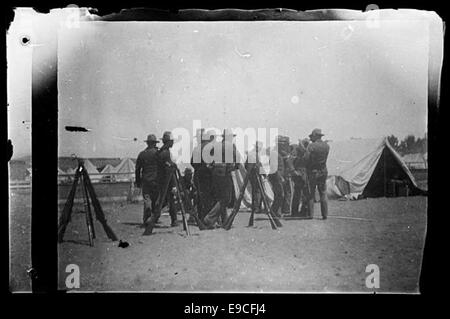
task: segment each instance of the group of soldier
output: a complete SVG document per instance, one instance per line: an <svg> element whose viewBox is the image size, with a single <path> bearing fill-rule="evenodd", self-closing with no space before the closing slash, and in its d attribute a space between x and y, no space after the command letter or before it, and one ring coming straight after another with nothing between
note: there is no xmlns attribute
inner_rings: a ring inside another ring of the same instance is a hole
<svg viewBox="0 0 450 319"><path fill-rule="evenodd" d="M294 217L309 219L313 218L316 188L319 194L322 218L326 220L328 213L326 186L327 171L326 162L329 151L329 145L321 139L323 135L320 129L314 129L307 139L299 140L298 144L290 145L283 149L279 147L263 150L261 142L257 142L254 149L248 153L245 162L241 164L240 155L236 148L234 141L235 135L230 130L225 129L219 140L214 132L201 129L197 134L198 143L192 152L191 162L194 172L187 168L180 182L188 195L182 199L189 202L190 222L196 224L201 230L219 228L227 219L227 208L236 196L233 185L232 173L243 165L248 173L254 164L258 167L256 174L264 175L270 183L274 195L272 204L270 208L276 216L287 215ZM176 166L172 159L170 150L174 142L171 132L166 131L161 139L163 145L158 149L159 141L154 134L147 135L147 148L139 154L136 163L136 186L142 189L144 203L143 224L145 228L144 235L151 234L160 217L162 207L168 206L172 228L178 225L176 204L172 192L163 190L165 188L172 189L175 182L171 173ZM250 174L249 179L252 191L252 201L251 205L253 213L260 213L262 208L262 189L257 187L257 177ZM263 170L258 159L258 154L268 154L270 170ZM205 148L210 156L205 157ZM291 180L293 185L291 190Z"/></svg>

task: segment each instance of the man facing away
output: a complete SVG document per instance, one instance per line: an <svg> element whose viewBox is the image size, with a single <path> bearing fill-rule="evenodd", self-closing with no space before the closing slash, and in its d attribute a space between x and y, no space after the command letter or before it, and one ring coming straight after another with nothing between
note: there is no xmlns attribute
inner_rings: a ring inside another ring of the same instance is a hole
<svg viewBox="0 0 450 319"><path fill-rule="evenodd" d="M212 180L211 170L208 166L208 163L205 162L203 155L203 151L205 146L215 141L215 135L214 131L209 131L205 134L202 129L197 135L198 137L198 144L193 150L191 160L191 165L194 169L194 183L196 186L198 194L198 201L197 205L198 213L199 218L203 219L211 208L212 206L211 178Z"/></svg>
<svg viewBox="0 0 450 319"><path fill-rule="evenodd" d="M284 169L285 171L284 161L278 150L278 147L269 150L269 155L270 171L268 175L268 179L273 191L274 195L274 199L271 208L272 212L279 217L282 215L278 212L281 209L284 201L284 189L283 185L285 181L283 175L284 177Z"/></svg>
<svg viewBox="0 0 450 319"><path fill-rule="evenodd" d="M189 197L184 200L191 202L190 203L189 207L192 207L194 205L196 196L196 190L195 186L193 182L193 174L191 169L189 168L185 168L184 173L184 174L181 179L181 181L183 184L183 186L186 191L188 196Z"/></svg>
<svg viewBox="0 0 450 319"><path fill-rule="evenodd" d="M309 217L308 209L309 194L309 186L308 182L306 165L307 163L305 156L307 151L306 150L309 143L309 139L299 140L299 143L293 147L292 154L293 161L292 162L293 169L292 178L294 185L294 190L293 194L291 216L298 217ZM299 211L300 201L301 203L301 211Z"/></svg>
<svg viewBox="0 0 450 319"><path fill-rule="evenodd" d="M223 139L221 142L215 142L217 143L213 150L214 163L211 163L212 169L212 188L215 204L204 218L199 220L199 225L200 229L213 229L220 218L223 225L228 216L226 209L231 199L233 188L233 183L231 175L232 171L237 169L237 164L239 160L237 151L233 141L234 134L228 130L224 130Z"/></svg>
<svg viewBox="0 0 450 319"><path fill-rule="evenodd" d="M170 150L173 145L173 139L170 131L165 131L162 138L163 146L157 151L158 182L159 194L158 201L156 210L152 214L144 232L143 235L149 235L152 233L153 229L161 214L160 208L164 207L166 202L168 202L169 208L169 213L171 220L171 227L174 227L178 225L174 199L171 191L175 185L173 178L175 176L170 174L176 165L172 160ZM162 198L164 191L166 191L164 188L167 184L168 177L170 178L165 198Z"/></svg>
<svg viewBox="0 0 450 319"><path fill-rule="evenodd" d="M322 218L327 220L328 212L328 208L326 188L326 182L328 173L326 163L330 148L328 144L324 141L321 140L323 135L321 129L314 129L309 136L311 141L307 148L306 159L307 157L307 170L309 182L309 189L310 193L309 200L309 211L311 219L314 215L314 202L315 190L317 187L320 197L320 202Z"/></svg>
<svg viewBox="0 0 450 319"><path fill-rule="evenodd" d="M142 188L142 193L144 200L143 225L151 215L157 209L156 204L159 195L158 176L158 149L156 145L159 142L154 134L149 134L146 141L147 145L146 149L139 153L137 158L135 171L136 187Z"/></svg>
<svg viewBox="0 0 450 319"><path fill-rule="evenodd" d="M263 150L263 145L261 141L257 141L254 148L248 153L246 162L245 163L245 167L247 174L253 169L255 170L253 174L249 176L249 180L251 187L251 193L252 199L251 208L253 213L261 213L262 197L258 183L257 174L260 174L260 170L261 164L259 161L259 156Z"/></svg>

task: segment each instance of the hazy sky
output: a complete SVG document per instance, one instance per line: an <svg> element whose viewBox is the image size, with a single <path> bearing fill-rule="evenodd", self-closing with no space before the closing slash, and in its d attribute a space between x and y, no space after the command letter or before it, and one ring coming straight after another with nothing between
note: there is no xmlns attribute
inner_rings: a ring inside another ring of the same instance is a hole
<svg viewBox="0 0 450 319"><path fill-rule="evenodd" d="M192 120L201 120L204 127L257 127L274 127L293 141L306 136L316 127L322 128L327 139L340 140L352 137L376 137L392 134L402 137L408 134L423 135L426 131L428 51L428 24L422 20L384 21L377 28L370 28L363 21L289 22L100 22L81 23L81 28L60 31L58 47L59 134L59 155L69 155L73 153L88 157L135 157L145 146L142 140L151 132L160 137L164 131L183 126L192 132ZM70 133L63 130L66 125L84 126L93 130L87 133ZM134 136L140 140L133 142Z"/></svg>
<svg viewBox="0 0 450 319"><path fill-rule="evenodd" d="M428 27L421 21L383 22L379 28L371 29L363 22L330 22L184 22L180 23L156 22L91 23L75 33L60 36L59 49L59 61L60 155L80 152L87 156L133 156L144 147L143 143L117 139L113 137L144 139L147 133L156 133L159 138L164 130L182 127L192 130L192 120L201 120L204 127L275 127L295 141L299 137L305 137L315 127L323 128L327 138L337 140L352 137L375 137L393 133L401 137L410 134L423 135L426 130L428 50ZM64 125L79 125L93 129L88 134L68 133L63 130Z"/></svg>

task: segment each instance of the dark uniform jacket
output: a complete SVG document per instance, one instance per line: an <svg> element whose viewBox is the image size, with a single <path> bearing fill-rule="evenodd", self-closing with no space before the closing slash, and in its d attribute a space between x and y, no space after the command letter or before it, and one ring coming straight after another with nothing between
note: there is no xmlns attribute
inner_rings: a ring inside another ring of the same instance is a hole
<svg viewBox="0 0 450 319"><path fill-rule="evenodd" d="M327 143L321 140L318 140L309 144L307 150L307 166L308 170L326 170L326 163L328 156L330 147Z"/></svg>
<svg viewBox="0 0 450 319"><path fill-rule="evenodd" d="M201 144L202 145L197 145L193 150L191 160L191 165L197 173L201 171L203 173L209 170L203 158L203 154L202 153L204 148L207 143Z"/></svg>
<svg viewBox="0 0 450 319"><path fill-rule="evenodd" d="M270 153L270 170L269 175L273 175L275 174L280 176L281 177L285 176L285 163L283 158L277 150L271 150ZM275 164L275 159L276 161L276 167Z"/></svg>
<svg viewBox="0 0 450 319"><path fill-rule="evenodd" d="M307 164L306 152L307 152L306 148L302 145L296 145L293 150L292 154L293 160L293 169L298 170L306 168Z"/></svg>
<svg viewBox="0 0 450 319"><path fill-rule="evenodd" d="M213 154L215 160L212 171L213 176L229 176L234 169L235 171L238 167L239 157L235 144L227 141L223 141L221 142L217 142L217 147L213 147L213 153L220 150L222 154Z"/></svg>
<svg viewBox="0 0 450 319"><path fill-rule="evenodd" d="M169 168L175 164L172 160L170 150L170 148L164 145L165 146L162 146L158 152L158 173L159 183L164 184L167 177L169 173Z"/></svg>
<svg viewBox="0 0 450 319"><path fill-rule="evenodd" d="M152 183L157 182L158 178L158 149L155 147L147 147L145 150L139 153L136 163L135 173L136 183L139 187L143 183Z"/></svg>

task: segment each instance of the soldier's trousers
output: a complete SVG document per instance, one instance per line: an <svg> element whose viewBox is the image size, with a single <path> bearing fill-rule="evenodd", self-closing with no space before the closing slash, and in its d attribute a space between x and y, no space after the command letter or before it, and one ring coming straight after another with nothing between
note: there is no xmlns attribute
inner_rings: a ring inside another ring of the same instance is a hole
<svg viewBox="0 0 450 319"><path fill-rule="evenodd" d="M284 199L282 207L282 213L285 214L290 214L291 212L291 204L292 194L290 177L286 177L284 183L283 182Z"/></svg>
<svg viewBox="0 0 450 319"><path fill-rule="evenodd" d="M294 176L292 178L294 185L291 214L293 216L298 216L307 217L306 214L309 216L308 211L308 205L309 195L307 189L307 185L305 179L301 176ZM300 213L299 210L300 202L302 202L301 209Z"/></svg>
<svg viewBox="0 0 450 319"><path fill-rule="evenodd" d="M154 211L155 213L157 208L156 206L159 194L159 187L157 183L155 182L143 182L142 189L142 193L144 201L143 222L144 224L152 214Z"/></svg>
<svg viewBox="0 0 450 319"><path fill-rule="evenodd" d="M216 202L212 208L204 218L203 221L205 225L210 227L214 226L220 217L222 219L222 223L228 218L226 209L231 199L232 187L232 180L229 175L225 176L212 176L212 187L214 199Z"/></svg>
<svg viewBox="0 0 450 319"><path fill-rule="evenodd" d="M256 173L254 172L249 178L249 179L251 186L252 194L251 192L252 200L252 212L257 213L261 212L262 196L259 186Z"/></svg>
<svg viewBox="0 0 450 319"><path fill-rule="evenodd" d="M327 169L318 169L314 170L308 171L308 178L310 186L309 188L311 192L309 198L309 209L310 217L313 217L314 213L314 201L316 187L318 191L320 196L320 200L321 212L323 219L326 219L328 214L328 206L326 189Z"/></svg>
<svg viewBox="0 0 450 319"><path fill-rule="evenodd" d="M198 211L198 215L200 219L203 219L212 207L212 180L211 173L206 171L199 170L195 172L195 177L197 184L197 188L199 200Z"/></svg>
<svg viewBox="0 0 450 319"><path fill-rule="evenodd" d="M282 183L280 175L277 173L273 173L275 174L270 174L268 175L268 179L272 187L272 188L274 195L274 200L271 207L273 212L278 216L280 215L278 211L282 207L284 200L284 194L283 183Z"/></svg>
<svg viewBox="0 0 450 319"><path fill-rule="evenodd" d="M161 215L161 212L162 208L168 205L169 207L169 213L171 220L172 224L173 223L177 221L177 214L175 206L175 203L172 191L174 185L175 184L171 182L169 185L165 198L161 198L162 195L165 190L163 190L163 185L159 185L159 195L158 199L157 204L161 209L156 208L154 212L153 211L149 222L154 225L159 219Z"/></svg>

